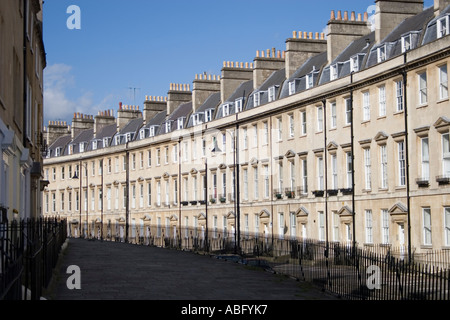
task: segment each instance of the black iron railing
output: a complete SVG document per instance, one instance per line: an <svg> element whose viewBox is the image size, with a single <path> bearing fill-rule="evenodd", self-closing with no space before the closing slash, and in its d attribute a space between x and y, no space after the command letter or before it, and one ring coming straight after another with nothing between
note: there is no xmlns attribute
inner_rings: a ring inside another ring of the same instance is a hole
<svg viewBox="0 0 450 320"><path fill-rule="evenodd" d="M41 298L43 290L48 287L52 277L53 269L55 268L62 245L66 239L67 235L67 225L64 220L50 219L28 219L19 221L5 222L0 224L0 300L24 300L29 299L36 300Z"/></svg>

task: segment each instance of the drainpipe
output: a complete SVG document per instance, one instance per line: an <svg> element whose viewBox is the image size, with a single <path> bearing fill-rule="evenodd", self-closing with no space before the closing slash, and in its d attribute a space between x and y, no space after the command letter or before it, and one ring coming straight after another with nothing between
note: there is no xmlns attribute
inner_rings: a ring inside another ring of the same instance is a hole
<svg viewBox="0 0 450 320"><path fill-rule="evenodd" d="M129 223L129 176L129 156L128 141L126 144L126 212L125 216L126 216L125 236L125 243L128 243Z"/></svg>
<svg viewBox="0 0 450 320"><path fill-rule="evenodd" d="M181 223L182 217L181 198L181 151L181 138L179 138L178 143L178 163L179 161L178 183L179 187L178 188L178 195L179 215L179 232L178 230L179 238L179 246L181 250L181 243L182 237L181 233L182 221Z"/></svg>
<svg viewBox="0 0 450 320"><path fill-rule="evenodd" d="M408 254L409 264L412 260L411 253L411 231L410 208L410 185L409 162L409 154L408 131L408 121L407 88L407 75L406 68L402 69L403 84L404 106L404 115L405 137L405 143L406 165L406 190L407 206L408 242ZM404 56L404 66L406 66L407 60L407 56L405 51Z"/></svg>
<svg viewBox="0 0 450 320"><path fill-rule="evenodd" d="M239 125L237 119L238 121L238 113L236 113L236 118L235 141L235 173L236 189L235 187L236 197L235 201L236 205L236 209L235 216L237 220L236 226L237 238L237 250L240 254L240 198L240 185L239 181L240 177L239 172L240 169L239 164Z"/></svg>
<svg viewBox="0 0 450 320"><path fill-rule="evenodd" d="M356 237L355 214L355 175L354 158L355 160L354 153L354 124L353 91L353 71L350 76L351 81L350 94L351 117L350 122L351 120L351 159L352 181L352 229L353 236L352 234L353 242L353 252L355 252L356 246Z"/></svg>
<svg viewBox="0 0 450 320"><path fill-rule="evenodd" d="M328 173L327 166L327 160L328 156L327 147L327 118L326 105L326 101L325 98L322 102L323 110L323 116L324 144L324 181L325 209L325 226L326 244L325 257L328 257L329 244L328 225L328 200L327 179Z"/></svg>

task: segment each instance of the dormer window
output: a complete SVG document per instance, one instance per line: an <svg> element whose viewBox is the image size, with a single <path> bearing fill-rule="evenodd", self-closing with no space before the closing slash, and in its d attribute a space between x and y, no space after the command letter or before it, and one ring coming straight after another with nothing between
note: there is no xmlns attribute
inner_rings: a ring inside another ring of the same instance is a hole
<svg viewBox="0 0 450 320"><path fill-rule="evenodd" d="M177 120L177 130L182 130L184 128L184 124L185 118L183 117L179 118Z"/></svg>
<svg viewBox="0 0 450 320"><path fill-rule="evenodd" d="M59 147L55 149L55 156L58 157L61 155L61 147Z"/></svg>
<svg viewBox="0 0 450 320"><path fill-rule="evenodd" d="M193 123L194 127L196 125L202 124L202 119L201 114L197 114L199 113L193 115Z"/></svg>
<svg viewBox="0 0 450 320"><path fill-rule="evenodd" d="M155 126L151 126L149 129L149 137L154 137L155 135Z"/></svg>
<svg viewBox="0 0 450 320"><path fill-rule="evenodd" d="M145 139L146 133L146 129L144 128L145 129L141 129L139 133L139 136L141 140L144 139Z"/></svg>
<svg viewBox="0 0 450 320"><path fill-rule="evenodd" d="M359 65L358 56L354 56L350 58L350 68L351 72L358 72L359 70Z"/></svg>
<svg viewBox="0 0 450 320"><path fill-rule="evenodd" d="M330 66L330 80L332 81L338 78L338 65L336 64Z"/></svg>
<svg viewBox="0 0 450 320"><path fill-rule="evenodd" d="M314 83L314 77L313 73L309 73L311 74L306 75L306 89L309 89L313 87Z"/></svg>
<svg viewBox="0 0 450 320"><path fill-rule="evenodd" d="M402 46L402 53L406 52L412 49L412 41L411 34L407 34L409 35L402 36L401 42Z"/></svg>
<svg viewBox="0 0 450 320"><path fill-rule="evenodd" d="M165 123L165 127L166 133L172 132L171 131L171 122L169 121Z"/></svg>
<svg viewBox="0 0 450 320"><path fill-rule="evenodd" d="M105 147L109 146L109 144L110 138L105 137L104 139L103 137L103 147Z"/></svg>
<svg viewBox="0 0 450 320"><path fill-rule="evenodd" d="M260 105L260 100L261 96L260 98L261 93L259 92L258 92L253 95L254 99L254 101L253 106L256 107Z"/></svg>
<svg viewBox="0 0 450 320"><path fill-rule="evenodd" d="M209 109L205 111L205 122L208 122L212 120L213 109Z"/></svg>
<svg viewBox="0 0 450 320"><path fill-rule="evenodd" d="M79 144L79 151L80 153L85 152L85 146L86 148L85 143L86 142L83 142Z"/></svg>
<svg viewBox="0 0 450 320"><path fill-rule="evenodd" d="M243 108L243 98L242 98L235 100L235 113L241 112Z"/></svg>
<svg viewBox="0 0 450 320"><path fill-rule="evenodd" d="M444 17L439 19L437 22L437 38L440 38L445 36L449 34L449 17L448 15Z"/></svg>
<svg viewBox="0 0 450 320"><path fill-rule="evenodd" d="M276 86L273 86L268 89L268 101L271 102L276 100Z"/></svg>
<svg viewBox="0 0 450 320"><path fill-rule="evenodd" d="M290 81L289 84L289 95L292 95L296 93L296 88L295 90L296 85L296 81L294 80L292 81Z"/></svg>
<svg viewBox="0 0 450 320"><path fill-rule="evenodd" d="M127 133L124 135L125 139L125 143L130 142L133 138L134 135L131 133Z"/></svg>
<svg viewBox="0 0 450 320"><path fill-rule="evenodd" d="M228 104L224 104L222 108L222 116L225 117L229 115L229 113L230 105Z"/></svg>
<svg viewBox="0 0 450 320"><path fill-rule="evenodd" d="M71 155L73 154L73 147L74 147L72 143L70 146L69 144L68 154Z"/></svg>
<svg viewBox="0 0 450 320"><path fill-rule="evenodd" d="M116 136L115 137L115 145L120 145L120 141L121 137L122 136L118 135Z"/></svg>
<svg viewBox="0 0 450 320"><path fill-rule="evenodd" d="M377 48L377 59L378 63L382 62L386 60L386 45L380 46L382 47Z"/></svg>
<svg viewBox="0 0 450 320"><path fill-rule="evenodd" d="M98 145L98 141L97 140L93 140L92 143L92 148L93 150L97 150Z"/></svg>

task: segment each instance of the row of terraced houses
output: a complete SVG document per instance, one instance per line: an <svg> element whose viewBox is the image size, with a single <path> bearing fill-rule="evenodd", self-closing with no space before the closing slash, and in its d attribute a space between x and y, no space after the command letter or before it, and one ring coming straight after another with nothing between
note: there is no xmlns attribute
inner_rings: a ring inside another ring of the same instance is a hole
<svg viewBox="0 0 450 320"><path fill-rule="evenodd" d="M326 33L294 31L283 50L258 50L252 62L224 62L220 75L198 74L191 84L171 84L166 97L146 96L143 107L118 104L118 109L101 111L95 116L75 113L71 124L52 120L44 130L49 148L44 163L44 176L49 183L43 192L42 211L44 215L67 218L71 236L119 236L135 242L139 237L172 238L188 238L192 229L200 236L242 238L258 235L268 238L307 238L321 241L354 242L364 246L383 244L398 247L412 247L416 252L450 248L450 108L448 92L448 65L450 53L450 0L435 0L434 6L425 9L423 1L376 0L375 27L371 26L366 13L332 11Z"/></svg>

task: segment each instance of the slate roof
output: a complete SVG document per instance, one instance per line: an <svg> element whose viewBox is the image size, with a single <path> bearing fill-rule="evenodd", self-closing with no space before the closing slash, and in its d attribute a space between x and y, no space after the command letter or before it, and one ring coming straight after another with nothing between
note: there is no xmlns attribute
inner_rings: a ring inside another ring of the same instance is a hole
<svg viewBox="0 0 450 320"><path fill-rule="evenodd" d="M287 77L285 76L286 72L285 67L272 73L260 87L253 91L251 95L250 95L246 104L246 110L254 108L254 94L260 92L260 106L269 102L268 91L270 87L275 87L275 99L278 98L281 86Z"/></svg>
<svg viewBox="0 0 450 320"><path fill-rule="evenodd" d="M314 72L316 78L315 79L314 85L316 85L318 80L318 75L322 68L327 62L327 52L322 52L308 59L303 65L299 67L291 77L284 82L279 96L280 100L281 99L289 96L289 82L296 80L295 91L297 93L306 90L306 75Z"/></svg>

